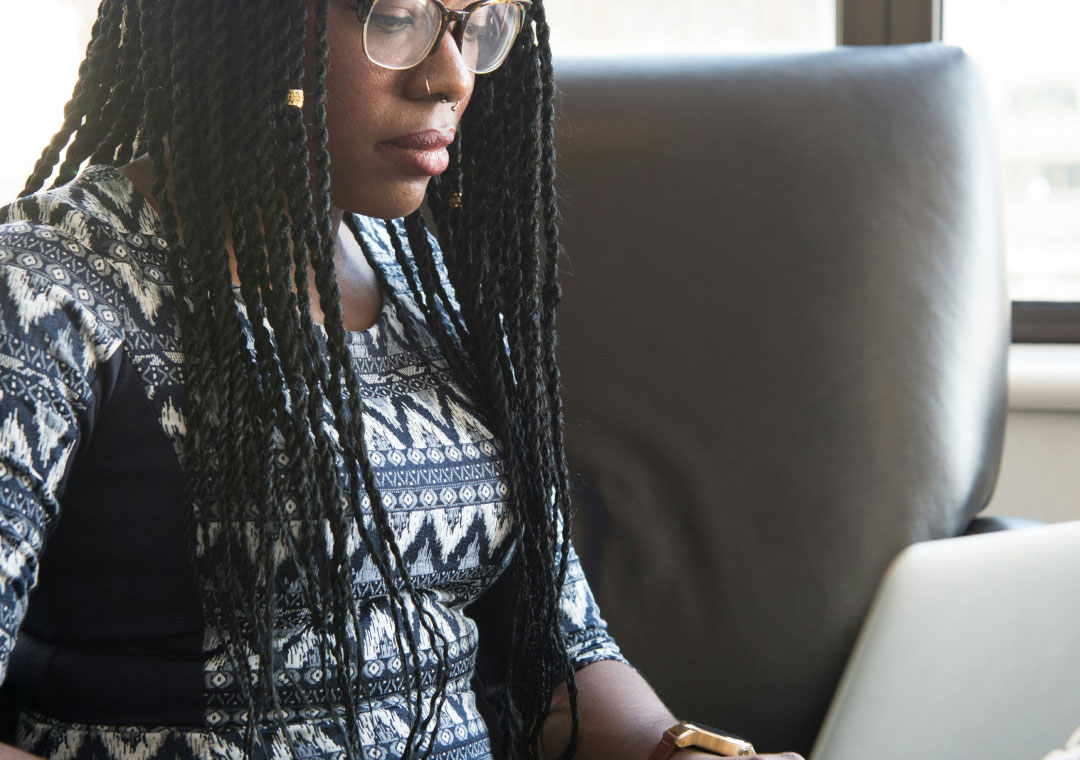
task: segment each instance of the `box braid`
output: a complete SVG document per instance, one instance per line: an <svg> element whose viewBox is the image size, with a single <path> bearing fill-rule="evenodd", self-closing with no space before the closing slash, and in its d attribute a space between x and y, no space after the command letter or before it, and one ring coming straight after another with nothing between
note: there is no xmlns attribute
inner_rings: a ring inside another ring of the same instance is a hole
<svg viewBox="0 0 1080 760"><path fill-rule="evenodd" d="M511 756L533 756L553 686L565 680L569 688L573 726L565 757L573 753L578 723L576 686L557 623L559 598L551 592L562 587L567 569L570 526L568 476L564 452L560 378L556 364L555 310L562 294L557 279L559 248L555 187L554 86L548 28L542 3L534 3L531 14L533 35L521 34L504 66L489 77L478 78L472 102L463 120L461 145L454 145L449 170L429 187L429 205L435 219L451 285L461 305L462 321L469 328L466 345L473 365L484 370L479 377L481 394L503 440L510 443L509 465L519 547L511 570L516 588L507 672L507 697L501 717ZM449 196L462 191L464 206L456 209Z"/></svg>
<svg viewBox="0 0 1080 760"><path fill-rule="evenodd" d="M361 683L362 651L351 632L361 630L352 596L346 545L357 534L385 583L411 695L413 719L404 757L428 755L447 688L447 641L427 613L394 538L364 445L360 381L350 356L334 267L326 118L327 0L315 0L311 123L284 101L287 90L302 87L308 18L306 0L101 0L84 63L60 128L35 166L22 195L69 181L87 161L121 166L145 151L153 163L153 194L162 214L184 361L186 433L182 449L187 533L194 569L202 578L204 612L247 702L247 754L276 731L290 744L282 657L274 645L276 600L287 577L301 590L325 670L321 705L342 722L348 758L361 757L358 714L370 700ZM507 614L510 643L501 716L508 757L539 758L539 737L555 685L568 682L574 731L563 757L573 755L577 731L576 686L559 623L560 592L568 569L570 516L555 331L559 245L554 177L554 88L548 29L541 1L534 0L526 27L501 70L478 80L446 173L429 185L428 202L453 294L441 282L427 224L420 212L386 226L407 283L456 380L487 410L505 457L517 546L510 569L517 593ZM422 632L441 650L431 700L425 705L418 641ZM322 331L312 322L308 277L309 264L324 315ZM226 244L232 237L241 299L236 298ZM364 243L349 216L345 224ZM384 292L386 276L374 266Z"/></svg>

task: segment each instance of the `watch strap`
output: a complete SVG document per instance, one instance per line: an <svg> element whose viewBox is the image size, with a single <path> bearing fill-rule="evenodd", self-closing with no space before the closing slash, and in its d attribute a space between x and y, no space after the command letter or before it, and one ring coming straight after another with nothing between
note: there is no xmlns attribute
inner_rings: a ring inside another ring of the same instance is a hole
<svg viewBox="0 0 1080 760"><path fill-rule="evenodd" d="M660 741L651 754L649 760L668 760L679 748L676 743L676 735L675 730L676 726L665 731Z"/></svg>

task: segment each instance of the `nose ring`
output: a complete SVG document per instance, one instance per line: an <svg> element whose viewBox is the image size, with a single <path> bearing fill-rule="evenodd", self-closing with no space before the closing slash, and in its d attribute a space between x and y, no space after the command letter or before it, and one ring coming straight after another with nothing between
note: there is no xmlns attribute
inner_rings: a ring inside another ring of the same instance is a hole
<svg viewBox="0 0 1080 760"><path fill-rule="evenodd" d="M431 93L429 81L427 76L425 76L425 88L427 96L430 97L432 93ZM440 95L440 103L445 104L449 102L447 97L444 95ZM460 105L460 101L455 103L451 107L451 111L456 112L459 105Z"/></svg>

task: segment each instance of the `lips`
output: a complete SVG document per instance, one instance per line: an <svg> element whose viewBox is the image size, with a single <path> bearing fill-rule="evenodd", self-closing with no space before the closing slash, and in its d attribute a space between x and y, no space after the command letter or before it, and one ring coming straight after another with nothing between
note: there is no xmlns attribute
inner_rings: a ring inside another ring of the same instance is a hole
<svg viewBox="0 0 1080 760"><path fill-rule="evenodd" d="M404 149L411 150L431 151L445 149L453 142L456 132L452 127L447 129L431 129L418 131L385 141L390 145Z"/></svg>
<svg viewBox="0 0 1080 760"><path fill-rule="evenodd" d="M408 173L426 176L437 176L445 171L449 163L448 147L453 141L456 133L454 129L428 129L405 134L380 143L394 159L402 169Z"/></svg>

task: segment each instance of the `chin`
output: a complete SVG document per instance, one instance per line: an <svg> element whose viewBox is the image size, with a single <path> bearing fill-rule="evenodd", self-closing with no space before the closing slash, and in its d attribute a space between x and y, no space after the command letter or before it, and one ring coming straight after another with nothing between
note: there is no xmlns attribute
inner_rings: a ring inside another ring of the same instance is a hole
<svg viewBox="0 0 1080 760"><path fill-rule="evenodd" d="M429 178L419 180L397 183L390 187L372 188L368 186L357 192L331 192L331 200L334 205L345 211L365 216L388 220L404 217L417 211L425 200Z"/></svg>

